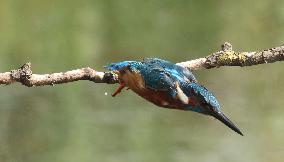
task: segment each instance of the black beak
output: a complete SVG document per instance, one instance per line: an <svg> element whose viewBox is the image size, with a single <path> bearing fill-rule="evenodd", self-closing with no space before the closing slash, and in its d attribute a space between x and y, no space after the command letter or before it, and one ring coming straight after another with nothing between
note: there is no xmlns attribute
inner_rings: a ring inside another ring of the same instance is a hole
<svg viewBox="0 0 284 162"><path fill-rule="evenodd" d="M219 111L220 112L214 112L210 114L220 121L233 130L239 134L243 136L243 133L237 128L238 127L234 125L233 122L228 119L223 113Z"/></svg>

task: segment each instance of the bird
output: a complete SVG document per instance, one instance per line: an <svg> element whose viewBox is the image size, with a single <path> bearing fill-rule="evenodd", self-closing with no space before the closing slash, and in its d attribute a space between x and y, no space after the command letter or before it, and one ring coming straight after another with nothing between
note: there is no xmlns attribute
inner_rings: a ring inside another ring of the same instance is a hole
<svg viewBox="0 0 284 162"><path fill-rule="evenodd" d="M120 85L112 95L114 97L122 91L126 87L145 99L160 107L180 110L191 111L206 115L212 116L230 128L237 133L243 136L243 134L237 126L221 111L221 107L215 96L206 88L202 85L200 85L191 70L168 61L157 58L145 58L141 61L125 61L110 63L104 67L117 74Z"/></svg>

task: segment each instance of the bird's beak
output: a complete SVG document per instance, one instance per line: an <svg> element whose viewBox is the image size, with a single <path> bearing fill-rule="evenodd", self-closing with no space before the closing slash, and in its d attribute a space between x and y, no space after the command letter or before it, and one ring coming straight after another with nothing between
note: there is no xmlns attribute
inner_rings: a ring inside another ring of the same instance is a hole
<svg viewBox="0 0 284 162"><path fill-rule="evenodd" d="M220 121L233 130L239 134L243 136L243 133L238 129L240 128L236 128L238 127L234 125L232 121L230 121L220 110L219 112L215 112L211 114L213 116Z"/></svg>

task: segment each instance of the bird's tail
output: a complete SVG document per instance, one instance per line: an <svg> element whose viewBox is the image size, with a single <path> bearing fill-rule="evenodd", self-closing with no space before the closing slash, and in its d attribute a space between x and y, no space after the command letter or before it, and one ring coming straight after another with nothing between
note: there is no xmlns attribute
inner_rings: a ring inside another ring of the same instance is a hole
<svg viewBox="0 0 284 162"><path fill-rule="evenodd" d="M239 134L243 136L243 134L235 124L231 121L220 111L216 112L215 112L211 114L213 116L220 121L233 130Z"/></svg>

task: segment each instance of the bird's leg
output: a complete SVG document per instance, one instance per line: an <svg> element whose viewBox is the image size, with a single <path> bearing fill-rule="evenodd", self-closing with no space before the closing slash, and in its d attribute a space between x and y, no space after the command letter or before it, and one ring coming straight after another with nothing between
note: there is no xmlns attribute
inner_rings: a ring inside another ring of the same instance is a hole
<svg viewBox="0 0 284 162"><path fill-rule="evenodd" d="M120 83L120 85L112 95L112 97L114 97L121 92L121 90L125 87L125 83Z"/></svg>

